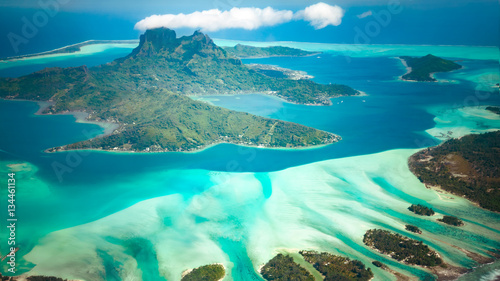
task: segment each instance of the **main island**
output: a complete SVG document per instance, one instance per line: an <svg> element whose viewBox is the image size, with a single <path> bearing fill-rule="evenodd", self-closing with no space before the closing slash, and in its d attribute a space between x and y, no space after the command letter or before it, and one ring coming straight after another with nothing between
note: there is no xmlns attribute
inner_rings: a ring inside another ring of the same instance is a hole
<svg viewBox="0 0 500 281"><path fill-rule="evenodd" d="M271 77L246 66L237 58L218 46L206 35L197 30L193 35L177 38L174 31L165 27L146 31L140 38L139 46L127 56L107 64L89 68L85 66L66 68L51 68L18 78L1 78L0 83L0 97L11 99L21 99L53 102L51 106L45 109L44 114L54 114L80 111L88 114L88 120L118 123L119 128L109 135L51 149L48 151L58 151L72 149L99 149L111 151L157 152L162 151L191 151L222 142L265 147L299 147L329 144L340 140L340 136L301 125L228 110L193 100L188 95L263 93L276 96L295 103L319 105L331 105L330 98L357 95L361 92L344 85L325 85L316 83L308 79L294 79Z"/></svg>

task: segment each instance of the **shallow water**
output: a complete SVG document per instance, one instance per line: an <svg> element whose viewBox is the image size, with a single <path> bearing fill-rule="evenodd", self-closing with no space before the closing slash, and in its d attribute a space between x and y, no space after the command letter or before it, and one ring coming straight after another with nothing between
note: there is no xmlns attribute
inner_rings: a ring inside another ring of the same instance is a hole
<svg viewBox="0 0 500 281"><path fill-rule="evenodd" d="M474 271L468 274L464 275L457 279L457 281L495 281L499 280L500 276L500 261L496 260L498 261L496 261L492 263L480 266L474 269Z"/></svg>
<svg viewBox="0 0 500 281"><path fill-rule="evenodd" d="M133 48L137 47L137 44L94 44L81 47L81 51L73 53L65 53L49 55L44 55L6 61L0 61L0 77L17 77L29 74L33 72L41 70L47 67L71 67L83 65L87 65L89 67L107 63L114 59L128 55Z"/></svg>
<svg viewBox="0 0 500 281"><path fill-rule="evenodd" d="M322 46L329 51L317 57L252 59L244 63L266 63L307 71L319 83L344 83L365 92L368 96L336 98L329 107L290 104L273 97L257 95L202 97L205 101L232 109L303 124L341 135L343 140L336 144L310 149L261 149L222 144L194 153L113 153L86 151L44 154L46 148L78 141L104 132L98 125L75 123L75 116L34 116L38 106L33 102L0 101L0 129L8 138L0 138L0 169L2 175L14 168L18 183L18 212L20 224L17 235L20 248L19 272L96 280L118 280L129 278L140 280L178 280L184 270L211 263L223 263L229 272L225 280L261 280L255 270L282 249L315 249L344 255L363 261L368 267L375 258L402 273L416 276L421 280L433 279L432 274L420 268L400 264L368 249L361 241L366 229L382 227L423 241L442 254L446 262L470 268L477 264L453 245L488 256L488 251L500 249L500 215L477 208L462 198L443 195L425 188L407 169L406 159L420 148L435 145L447 137L435 138L451 130L454 136L500 129L498 118L484 111L484 105L500 105L499 93L489 86L499 61L487 60L494 56L490 49L479 49L475 47L373 46L360 48L348 59L335 53L339 46ZM413 83L396 80L405 70L399 60L393 58L397 52L408 55L430 52L441 52L461 58L466 68L457 72L436 76L451 83ZM439 215L450 214L464 219L466 226L458 228L443 225L432 218L416 216L406 209L411 204L424 202L432 206ZM116 58L112 48L109 53L100 59L101 52L80 59L89 61ZM421 236L403 230L406 223L418 225L424 232ZM32 64L0 70L6 73L30 71ZM389 274L374 268L377 280L388 280ZM63 62L69 65L80 63L79 58L67 56ZM44 66L59 62L55 59L44 58ZM471 58L472 50L488 50ZM68 168L63 174L56 169L62 165ZM6 244L1 243L0 252L6 253ZM494 266L483 272L487 274L499 268Z"/></svg>
<svg viewBox="0 0 500 281"><path fill-rule="evenodd" d="M241 44L259 47L276 46L283 46L302 49L315 52L327 52L341 55L347 57L377 57L381 56L385 57L404 56L424 56L428 54L432 54L440 57L487 60L498 60L500 54L497 47L489 46L460 46L438 45L379 45L375 44L371 45L341 44L318 43L298 42L265 42L243 41L220 39L214 39L215 43L221 46L234 46L237 44Z"/></svg>

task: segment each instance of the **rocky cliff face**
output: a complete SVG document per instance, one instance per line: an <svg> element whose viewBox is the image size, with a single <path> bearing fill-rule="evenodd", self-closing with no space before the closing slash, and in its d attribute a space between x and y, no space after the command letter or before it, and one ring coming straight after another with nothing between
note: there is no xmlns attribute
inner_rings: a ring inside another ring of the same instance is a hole
<svg viewBox="0 0 500 281"><path fill-rule="evenodd" d="M226 60L236 65L240 65L242 64L240 60L230 55L224 50L216 45L209 36L199 31L195 31L192 36L184 36L177 39L175 31L167 28L158 28L156 29L148 30L141 36L139 46L127 57L148 57L161 56L167 59L188 62L197 56L201 58L209 58L215 60Z"/></svg>
<svg viewBox="0 0 500 281"><path fill-rule="evenodd" d="M175 31L168 29L163 28L159 29L149 30L140 36L140 42L138 47L132 51L132 55L149 56L154 55L161 51L161 50L170 49L177 44L177 40Z"/></svg>

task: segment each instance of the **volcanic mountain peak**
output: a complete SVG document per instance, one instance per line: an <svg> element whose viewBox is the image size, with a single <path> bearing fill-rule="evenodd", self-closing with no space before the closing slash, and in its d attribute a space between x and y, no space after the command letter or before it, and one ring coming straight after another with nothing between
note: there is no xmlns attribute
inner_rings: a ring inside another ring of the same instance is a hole
<svg viewBox="0 0 500 281"><path fill-rule="evenodd" d="M211 55L220 58L228 58L227 54L223 49L216 46L210 37L199 31L195 31L192 36L183 36L177 39L175 31L167 28L157 28L155 29L147 30L144 34L140 36L140 42L138 47L134 49L130 56L134 56L149 57L159 55L172 55L176 57L180 55L183 59L189 59L196 54L205 57Z"/></svg>

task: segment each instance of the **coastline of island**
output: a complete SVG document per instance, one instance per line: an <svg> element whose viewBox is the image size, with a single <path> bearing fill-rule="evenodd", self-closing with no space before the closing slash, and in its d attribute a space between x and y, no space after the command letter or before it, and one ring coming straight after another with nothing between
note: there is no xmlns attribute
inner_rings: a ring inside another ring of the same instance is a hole
<svg viewBox="0 0 500 281"><path fill-rule="evenodd" d="M441 193L446 193L465 198L475 205L484 209L495 212L500 212L500 206L498 202L500 189L495 184L495 180L499 177L492 174L499 167L498 163L493 160L491 166L485 166L483 159L480 158L485 152L480 155L474 155L467 151L459 150L467 143L477 143L485 151L495 151L498 147L493 140L500 135L499 131L477 135L468 135L458 139L451 139L435 147L424 149L411 156L408 160L408 164L413 174L427 187L435 190ZM494 159L494 154L489 159Z"/></svg>
<svg viewBox="0 0 500 281"><path fill-rule="evenodd" d="M37 57L41 58L47 56L61 54L72 54L81 51L82 47L90 45L105 44L135 44L139 42L138 40L134 39L128 40L89 40L78 43L73 44L58 48L47 51L36 53L22 55L3 58L0 58L0 62L14 61Z"/></svg>
<svg viewBox="0 0 500 281"><path fill-rule="evenodd" d="M290 47L278 46L257 47L253 46L240 44L238 43L233 47L227 46L223 47L224 50L241 59L255 59L259 58L282 57L306 57L321 54L321 52L312 52Z"/></svg>
<svg viewBox="0 0 500 281"><path fill-rule="evenodd" d="M242 59L264 59L268 58L285 57L308 57L315 56L323 54L323 52L313 52L310 54L303 55L299 56L285 55L277 55L259 56L255 56L243 57L239 57Z"/></svg>
<svg viewBox="0 0 500 281"><path fill-rule="evenodd" d="M205 265L195 268L192 268L185 270L181 273L181 281L192 281L197 280L201 277L206 281L221 281L225 278L227 270L226 266L222 263L215 263L211 264Z"/></svg>
<svg viewBox="0 0 500 281"><path fill-rule="evenodd" d="M470 271L463 267L457 266L444 262L439 252L430 248L430 247L422 242L394 232L382 229L370 229L365 234L363 240L364 244L371 249L379 254L390 258L407 265L420 267L428 270L437 276L437 280L453 280Z"/></svg>
<svg viewBox="0 0 500 281"><path fill-rule="evenodd" d="M396 59L398 59L406 69L406 73L402 74L403 75L398 76L398 80L412 82L417 82L419 81L413 80L409 80L403 79L403 76L410 74L412 71L412 69L403 58L399 57L396 57ZM434 78L433 75L434 74L431 74L431 78Z"/></svg>
<svg viewBox="0 0 500 281"><path fill-rule="evenodd" d="M299 103L295 101L287 99L286 97L279 95L272 91L264 92L253 92L233 94L220 94L208 95L211 97L222 97L235 96L235 97L239 96L257 94L255 95L260 95L274 99L278 101L286 103L295 105L312 106L329 106L333 105L332 100L341 98L354 97L365 97L370 95L365 92L358 89L358 94L354 95L344 95L333 97L328 98L329 101L324 103ZM195 100L203 102L212 105L216 105L209 100L202 99L207 95L187 95Z"/></svg>
<svg viewBox="0 0 500 281"><path fill-rule="evenodd" d="M127 154L132 153L167 153L171 152L192 153L200 153L206 150L214 147L221 144L227 144L236 145L249 148L268 149L289 151L302 150L313 150L322 148L326 146L334 144L337 142L342 140L341 136L330 133L336 140L330 143L319 144L315 145L306 146L290 147L282 147L278 146L274 147L258 145L246 143L240 143L227 141L223 140L219 141L215 141L199 147L186 150L177 150L173 151L169 150L127 150L118 148L118 149L89 148L66 148L66 146L54 147L44 150L45 153L72 152L70 151L92 151L110 153L123 153ZM109 131L108 133L104 133L93 138L93 139L108 136L114 133ZM106 122L83 122L81 123L95 124L103 127L99 124ZM118 130L121 128L119 126L114 130Z"/></svg>
<svg viewBox="0 0 500 281"><path fill-rule="evenodd" d="M456 138L450 138L436 146L423 149L409 157L408 164L410 170L426 187L432 189L441 194L450 194L467 199L472 205L494 212L500 212L500 187L497 182L500 178L496 172L500 167L499 157L500 141L500 130L486 130L479 134L472 134L460 135ZM496 106L482 106L478 112L473 112L472 116L479 117L489 120L498 120L500 112ZM492 115L498 116L495 119Z"/></svg>
<svg viewBox="0 0 500 281"><path fill-rule="evenodd" d="M266 280L302 280L306 281L323 280L344 280L369 281L373 279L374 275L370 268L366 267L364 263L358 260L352 260L348 257L341 255L335 255L328 252L322 252L307 250L298 250L298 252L292 252L284 250L284 254L280 252L264 264L259 266L257 272Z"/></svg>
<svg viewBox="0 0 500 281"><path fill-rule="evenodd" d="M94 137L104 137L114 133L114 131L120 128L121 124L114 122L106 120L107 121L95 121L89 119L90 114L86 112L82 111L71 111L61 112L53 114L49 113L44 113L49 107L54 105L55 103L51 101L34 101L38 104L39 108L33 115L47 116L68 115L74 116L76 123L91 124L96 125L102 128L104 132ZM14 99L8 99L14 101L28 101L33 102L32 100Z"/></svg>
<svg viewBox="0 0 500 281"><path fill-rule="evenodd" d="M52 153L76 151L94 151L118 153L158 153L171 152L194 153L202 152L220 144L230 144L253 148L267 149L286 150L312 150L321 148L335 143L342 140L342 137L333 133L327 132L332 138L332 142L308 146L288 147L283 147L277 146L275 147L256 144L228 141L223 139L215 141L199 147L187 150L172 151L168 150L136 150L114 149L90 148L66 148L66 145L44 149L44 153ZM32 102L36 103L40 107L33 115L47 116L70 115L74 117L76 123L80 123L97 125L103 129L102 133L92 138L93 139L104 137L114 134L120 131L125 124L117 122L114 120L93 120L89 119L90 113L83 111L65 111L56 113L44 112L56 103L52 101L40 101L24 99L9 99L1 98L7 101ZM302 104L289 101L280 96L269 93L268 94L258 93L246 93L249 94L261 94L287 103L310 106L321 106L318 104ZM234 96L245 95L242 92L241 94L215 95L213 96ZM363 91L359 96L366 95ZM200 102L212 104L202 100ZM202 97L205 95L198 95Z"/></svg>
<svg viewBox="0 0 500 281"><path fill-rule="evenodd" d="M450 60L445 59L428 54L428 55L422 57L416 58L418 57L403 56L397 57L401 62L408 72L402 75L397 79L410 82L445 82L435 79L434 74L438 72L448 72L456 70L463 68L464 67Z"/></svg>
<svg viewBox="0 0 500 281"><path fill-rule="evenodd" d="M88 119L90 114L86 112L82 111L70 111L55 113L56 114L48 113L43 112L56 103L52 101L40 101L24 99L10 99L0 98L2 100L18 102L32 102L37 104L39 108L32 114L38 116L47 116L70 115L75 118L75 123L91 124L96 125L102 128L104 132L94 137L103 137L112 134L115 130L119 129L121 125L119 123L108 121L96 121Z"/></svg>
<svg viewBox="0 0 500 281"><path fill-rule="evenodd" d="M56 147L46 148L43 153L52 153L76 151L95 151L117 153L160 153L171 152L194 153L198 153L221 144L229 144L242 146L252 148L266 149L283 150L312 150L321 148L335 143L342 140L341 136L329 132L325 132L331 136L332 142L308 146L288 147L282 147L278 146L274 147L248 143L227 141L223 139L215 141L199 147L187 150L169 151L171 150L136 150L114 149L92 148L67 148L67 145ZM55 114L43 112L55 103L54 102L48 101L37 101L22 99L2 99L9 101L32 102L36 103L40 107L33 115L46 116L71 115L75 118L75 123L80 123L97 125L103 129L103 132L88 140L105 137L119 132L125 124L120 123L113 120L96 121L88 119L91 114L83 111L68 111L56 113ZM270 96L286 102L287 101L277 96ZM235 94L234 96L239 96Z"/></svg>
<svg viewBox="0 0 500 281"><path fill-rule="evenodd" d="M270 77L274 77L285 78L293 80L310 79L314 78L314 76L308 74L304 71L294 70L273 65L264 64L260 64L250 63L252 64L245 64L252 69L265 75Z"/></svg>

